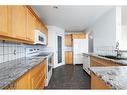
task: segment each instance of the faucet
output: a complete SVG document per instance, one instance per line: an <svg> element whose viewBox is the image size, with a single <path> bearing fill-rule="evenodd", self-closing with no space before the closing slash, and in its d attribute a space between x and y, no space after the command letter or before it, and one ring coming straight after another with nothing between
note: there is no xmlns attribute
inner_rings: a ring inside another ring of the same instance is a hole
<svg viewBox="0 0 127 95"><path fill-rule="evenodd" d="M121 57L122 54L121 53L119 49L119 42L117 42L116 45L115 50L117 54L117 57Z"/></svg>

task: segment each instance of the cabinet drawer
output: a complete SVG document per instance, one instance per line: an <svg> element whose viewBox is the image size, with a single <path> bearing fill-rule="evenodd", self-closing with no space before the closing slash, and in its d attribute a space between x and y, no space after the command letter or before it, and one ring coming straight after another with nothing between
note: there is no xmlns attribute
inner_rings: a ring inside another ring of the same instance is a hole
<svg viewBox="0 0 127 95"><path fill-rule="evenodd" d="M35 89L43 89L45 84L45 73L40 79L37 84L36 83Z"/></svg>
<svg viewBox="0 0 127 95"><path fill-rule="evenodd" d="M43 61L43 62L39 64L35 69L34 67L33 73L31 78L32 86L31 84L33 90L34 89L39 89L40 87L39 86L41 83L43 78L44 81L45 77L46 69L45 65L45 61Z"/></svg>

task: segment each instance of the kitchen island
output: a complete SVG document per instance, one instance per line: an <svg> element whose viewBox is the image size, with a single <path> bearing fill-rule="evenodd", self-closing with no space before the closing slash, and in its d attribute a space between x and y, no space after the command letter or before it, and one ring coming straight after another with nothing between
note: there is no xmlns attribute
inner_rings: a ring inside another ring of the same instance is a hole
<svg viewBox="0 0 127 95"><path fill-rule="evenodd" d="M91 57L92 59L92 57L103 60L109 61L114 63L120 66L120 65L123 66L127 66L127 58L126 60L124 59L125 60L120 59L122 60L108 58L101 56L97 55L99 54L91 53L83 53L83 54Z"/></svg>
<svg viewBox="0 0 127 95"><path fill-rule="evenodd" d="M127 89L127 84L126 86L127 82L127 66L114 66L110 67L92 67L90 68L91 72L91 89L117 89L122 90Z"/></svg>

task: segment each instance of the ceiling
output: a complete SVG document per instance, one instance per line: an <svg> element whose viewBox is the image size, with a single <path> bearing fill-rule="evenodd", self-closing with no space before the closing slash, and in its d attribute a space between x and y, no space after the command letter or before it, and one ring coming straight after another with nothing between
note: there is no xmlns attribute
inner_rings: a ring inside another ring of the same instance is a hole
<svg viewBox="0 0 127 95"><path fill-rule="evenodd" d="M68 32L72 31L74 32L77 31L83 31L88 27L93 24L96 20L106 12L113 8L114 7L107 7L97 6L93 7L87 6L32 6L32 7L34 10L36 12L46 25L51 25L60 27L65 29L65 31L70 31Z"/></svg>

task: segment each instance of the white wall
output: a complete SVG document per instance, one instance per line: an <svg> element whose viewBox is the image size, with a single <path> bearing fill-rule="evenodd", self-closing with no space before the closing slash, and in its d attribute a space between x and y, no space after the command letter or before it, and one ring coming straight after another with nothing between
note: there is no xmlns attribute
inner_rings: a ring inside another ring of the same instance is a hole
<svg viewBox="0 0 127 95"><path fill-rule="evenodd" d="M121 49L123 50L127 50L127 7L122 7L122 9L121 13L122 11L121 15L122 13L121 18L122 16L121 25Z"/></svg>
<svg viewBox="0 0 127 95"><path fill-rule="evenodd" d="M65 33L64 29L54 26L47 26L48 28L48 47L51 48L51 49L54 53L54 68L60 66L60 65L64 65L65 64L64 53L64 33ZM58 58L57 55L57 35L61 35L63 37L62 48L63 49L62 52L62 57L63 61L62 59L62 64L58 64L57 59Z"/></svg>
<svg viewBox="0 0 127 95"><path fill-rule="evenodd" d="M121 37L122 35L121 40L121 49L123 50L127 50L127 25L122 25L122 30Z"/></svg>
<svg viewBox="0 0 127 95"><path fill-rule="evenodd" d="M112 9L104 14L104 15L99 18L94 25L93 24L92 30L94 33L94 52L96 52L96 51L99 47L110 46L115 46L116 42L116 9L114 8Z"/></svg>

